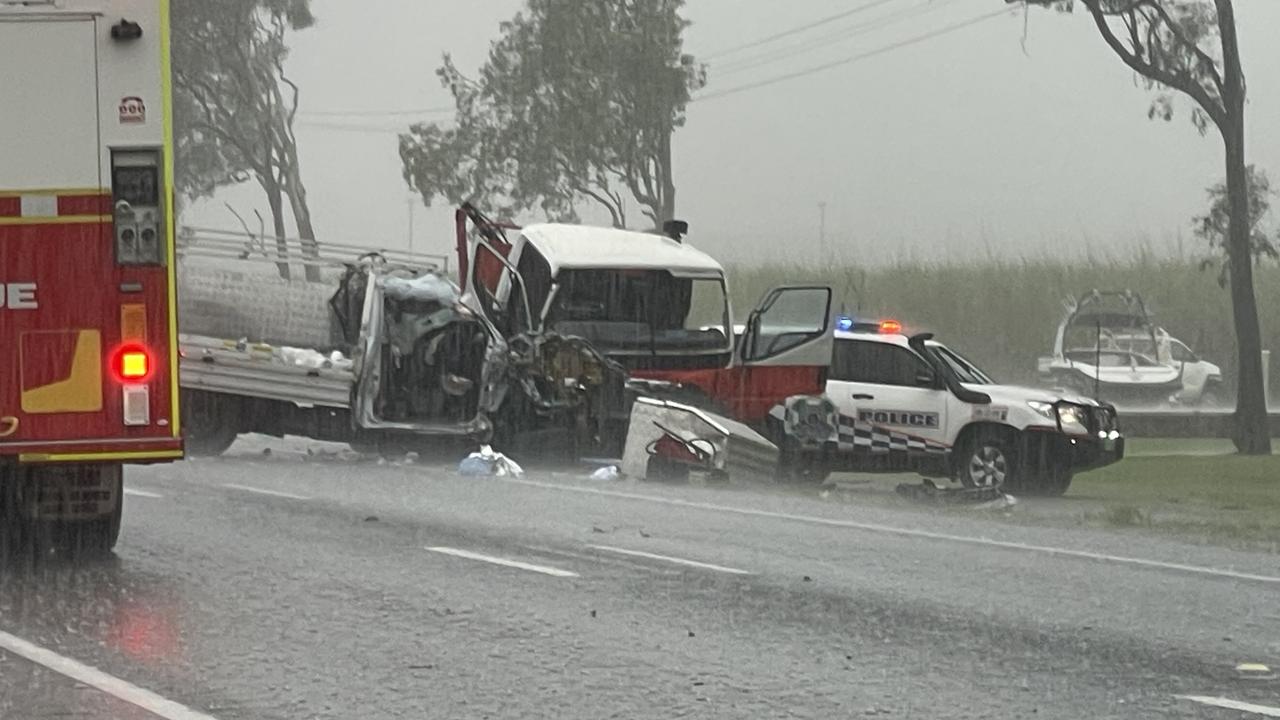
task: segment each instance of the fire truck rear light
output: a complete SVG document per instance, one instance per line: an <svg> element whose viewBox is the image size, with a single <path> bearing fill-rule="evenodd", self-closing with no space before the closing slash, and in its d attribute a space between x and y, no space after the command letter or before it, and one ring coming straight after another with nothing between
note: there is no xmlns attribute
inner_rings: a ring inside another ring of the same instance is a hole
<svg viewBox="0 0 1280 720"><path fill-rule="evenodd" d="M141 351L127 351L121 354L120 365L120 373L123 379L136 380L146 377L149 373L149 359L146 353Z"/></svg>
<svg viewBox="0 0 1280 720"><path fill-rule="evenodd" d="M123 425L128 426L145 426L150 424L149 401L149 388L144 385L130 385L122 388Z"/></svg>

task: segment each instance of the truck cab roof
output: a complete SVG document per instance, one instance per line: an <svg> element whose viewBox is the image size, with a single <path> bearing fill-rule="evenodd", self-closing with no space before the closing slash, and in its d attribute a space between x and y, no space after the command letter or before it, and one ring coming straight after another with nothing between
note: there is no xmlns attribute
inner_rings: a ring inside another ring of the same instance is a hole
<svg viewBox="0 0 1280 720"><path fill-rule="evenodd" d="M553 223L528 225L520 230L518 236L537 249L550 265L553 276L561 269L615 268L665 270L723 276L723 266L705 253L690 245L659 234L620 229Z"/></svg>

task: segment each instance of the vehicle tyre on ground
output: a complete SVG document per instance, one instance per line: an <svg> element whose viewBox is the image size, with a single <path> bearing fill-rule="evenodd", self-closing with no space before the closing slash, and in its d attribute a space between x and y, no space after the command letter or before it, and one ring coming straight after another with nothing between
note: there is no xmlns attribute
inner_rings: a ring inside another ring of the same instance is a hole
<svg viewBox="0 0 1280 720"><path fill-rule="evenodd" d="M190 455L211 457L220 455L232 445L238 436L237 401L233 398L217 394L198 391L183 391L182 396L182 428L186 450Z"/></svg>
<svg viewBox="0 0 1280 720"><path fill-rule="evenodd" d="M15 482L9 482L3 496L4 538L7 544L6 556L15 557L17 553L29 553L34 558L51 551L73 558L101 556L112 551L118 540L121 530L123 503L123 465L101 464L57 469L61 473L73 472L75 476L68 489L102 488L109 494L112 504L106 513L101 516L83 519L63 519L33 520L24 506L35 501L44 483L60 482L49 475L49 469L40 467L27 469L16 474Z"/></svg>
<svg viewBox="0 0 1280 720"><path fill-rule="evenodd" d="M1013 444L1007 434L992 430L980 429L969 434L966 440L961 443L953 467L954 476L965 488L982 489L1006 488L1019 485L1018 466Z"/></svg>

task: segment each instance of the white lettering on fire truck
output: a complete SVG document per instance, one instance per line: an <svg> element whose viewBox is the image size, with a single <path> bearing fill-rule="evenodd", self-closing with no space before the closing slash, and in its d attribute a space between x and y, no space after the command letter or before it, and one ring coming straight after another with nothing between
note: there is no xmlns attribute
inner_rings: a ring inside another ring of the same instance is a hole
<svg viewBox="0 0 1280 720"><path fill-rule="evenodd" d="M37 283L0 283L0 309L19 310L33 310L38 308L36 297Z"/></svg>

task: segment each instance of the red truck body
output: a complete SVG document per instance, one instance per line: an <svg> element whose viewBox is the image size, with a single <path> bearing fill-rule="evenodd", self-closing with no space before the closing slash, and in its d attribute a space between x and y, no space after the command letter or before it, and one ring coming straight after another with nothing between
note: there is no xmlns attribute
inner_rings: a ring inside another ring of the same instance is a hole
<svg viewBox="0 0 1280 720"><path fill-rule="evenodd" d="M0 63L5 69L0 106L0 218L0 477L5 491L0 506L36 519L119 515L119 463L172 461L183 456L177 388L171 105L169 83L167 0L61 1L0 5Z"/></svg>

